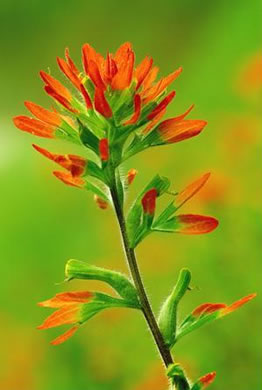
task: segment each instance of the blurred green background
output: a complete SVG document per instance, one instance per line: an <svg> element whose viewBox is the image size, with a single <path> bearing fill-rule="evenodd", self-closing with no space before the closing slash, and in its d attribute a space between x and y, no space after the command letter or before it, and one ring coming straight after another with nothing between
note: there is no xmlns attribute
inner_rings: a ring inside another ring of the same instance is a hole
<svg viewBox="0 0 262 390"><path fill-rule="evenodd" d="M166 384L163 369L141 314L131 311L112 310L95 317L68 342L56 348L49 345L49 341L60 333L60 328L40 333L36 328L49 312L37 307L36 303L66 289L65 285L54 284L63 280L66 259L74 258L107 267L126 271L116 223L112 211L99 211L88 193L64 186L51 175L53 165L34 151L29 143L36 142L53 150L73 151L67 144L56 146L53 142L35 138L14 128L11 117L26 113L22 101L30 100L48 107L50 100L44 93L38 71L52 68L52 75L59 76L55 56L62 56L65 47L69 47L73 58L80 65L82 43L88 42L101 52L114 51L126 39L133 43L138 62L147 54L152 55L164 76L182 64L184 71L175 84L177 95L168 113L174 115L185 111L192 103L197 104L191 118L206 119L210 124L199 137L179 144L148 151L131 160L125 168L136 167L139 174L130 192L130 200L156 172L171 178L175 189L181 189L192 179L207 171L212 171L212 176L206 187L183 211L216 215L221 224L213 234L201 236L151 235L138 249L139 264L155 311L172 288L180 267L189 267L193 273L193 290L187 295L181 308L182 316L199 304L207 301L230 302L252 292L259 292L257 299L231 316L189 335L179 343L174 351L175 359L186 367L188 373L193 379L215 369L218 375L212 389L261 389L261 267L262 234L261 107L262 88L261 41L261 1L165 0L158 2L136 0L131 2L113 1L54 0L36 1L1 0L0 16L1 52L1 106L0 125L1 220L0 249L1 253L0 328L1 355L0 362L0 390L166 390ZM93 282L72 282L71 289L91 289L98 286Z"/></svg>

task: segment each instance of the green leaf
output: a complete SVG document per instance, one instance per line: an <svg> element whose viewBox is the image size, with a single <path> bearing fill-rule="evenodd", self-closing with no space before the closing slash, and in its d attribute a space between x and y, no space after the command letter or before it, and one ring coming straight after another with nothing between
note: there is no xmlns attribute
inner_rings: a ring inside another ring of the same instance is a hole
<svg viewBox="0 0 262 390"><path fill-rule="evenodd" d="M174 344L176 339L177 317L177 308L180 301L188 289L191 279L191 275L190 271L186 269L182 269L179 275L178 280L172 292L168 297L164 303L161 309L158 320L159 327L166 343L170 348Z"/></svg>
<svg viewBox="0 0 262 390"><path fill-rule="evenodd" d="M84 186L86 190L91 191L96 195L100 197L104 200L108 202L110 202L110 198L108 192L106 188L102 188L102 186L97 185L92 182L86 178L85 179L85 186Z"/></svg>
<svg viewBox="0 0 262 390"><path fill-rule="evenodd" d="M89 130L90 129L86 126L78 119L79 129L79 133L81 141L83 144L85 146L89 148L94 151L98 156L99 154L99 140L93 132Z"/></svg>
<svg viewBox="0 0 262 390"><path fill-rule="evenodd" d="M137 308L141 308L140 307L136 290L134 286L126 276L118 272L94 266L87 263L72 259L67 262L65 270L65 275L67 280L78 279L93 280L97 280L102 281L108 284L123 298L134 304Z"/></svg>
<svg viewBox="0 0 262 390"><path fill-rule="evenodd" d="M165 224L171 216L175 213L176 209L176 208L174 205L174 201L172 201L164 210L155 221L153 225L153 229L154 227L157 231L159 226L161 230L161 225Z"/></svg>

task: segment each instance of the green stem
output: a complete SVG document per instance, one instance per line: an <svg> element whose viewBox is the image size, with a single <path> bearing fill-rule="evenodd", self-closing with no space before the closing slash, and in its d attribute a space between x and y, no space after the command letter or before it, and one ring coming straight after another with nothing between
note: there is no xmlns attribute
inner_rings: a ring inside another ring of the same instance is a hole
<svg viewBox="0 0 262 390"><path fill-rule="evenodd" d="M173 363L173 360L169 349L166 345L157 323L150 304L145 290L138 266L134 249L130 248L128 238L125 219L122 207L119 198L115 182L114 179L114 183L111 189L111 194L114 206L120 229L124 248L125 254L129 267L130 272L132 276L140 301L143 313L148 325L150 329L163 361L166 367Z"/></svg>

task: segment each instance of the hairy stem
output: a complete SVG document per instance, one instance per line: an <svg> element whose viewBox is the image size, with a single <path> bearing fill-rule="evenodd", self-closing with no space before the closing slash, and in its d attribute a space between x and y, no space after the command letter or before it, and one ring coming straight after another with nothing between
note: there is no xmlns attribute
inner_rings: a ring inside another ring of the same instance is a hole
<svg viewBox="0 0 262 390"><path fill-rule="evenodd" d="M123 210L120 203L118 193L115 184L111 189L111 194L114 206L120 229L124 248L125 254L129 267L130 272L134 283L137 290L140 301L142 307L142 311L153 336L155 342L158 348L159 352L166 367L173 363L173 360L169 348L165 344L164 340L157 323L150 304L145 290L138 266L134 249L130 248L128 238L125 219L124 215Z"/></svg>

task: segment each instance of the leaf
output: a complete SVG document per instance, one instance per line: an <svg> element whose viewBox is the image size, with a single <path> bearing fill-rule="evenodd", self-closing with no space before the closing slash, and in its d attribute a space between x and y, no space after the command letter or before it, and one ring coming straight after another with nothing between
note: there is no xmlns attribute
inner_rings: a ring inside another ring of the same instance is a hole
<svg viewBox="0 0 262 390"><path fill-rule="evenodd" d="M164 338L165 342L168 346L172 346L175 342L176 338L177 318L177 308L180 301L182 299L188 288L191 280L191 275L190 271L186 269L181 269L177 282L172 292L168 297L164 303L161 309L158 320L159 327Z"/></svg>
<svg viewBox="0 0 262 390"><path fill-rule="evenodd" d="M89 148L94 151L98 156L99 154L99 140L93 132L91 131L78 119L79 129L79 133L81 141L83 144L85 146Z"/></svg>
<svg viewBox="0 0 262 390"><path fill-rule="evenodd" d="M65 275L67 280L78 279L95 280L99 280L104 282L108 284L123 298L137 305L137 308L141 308L140 307L136 290L134 286L126 276L118 272L94 266L87 263L72 259L67 262L65 270Z"/></svg>

